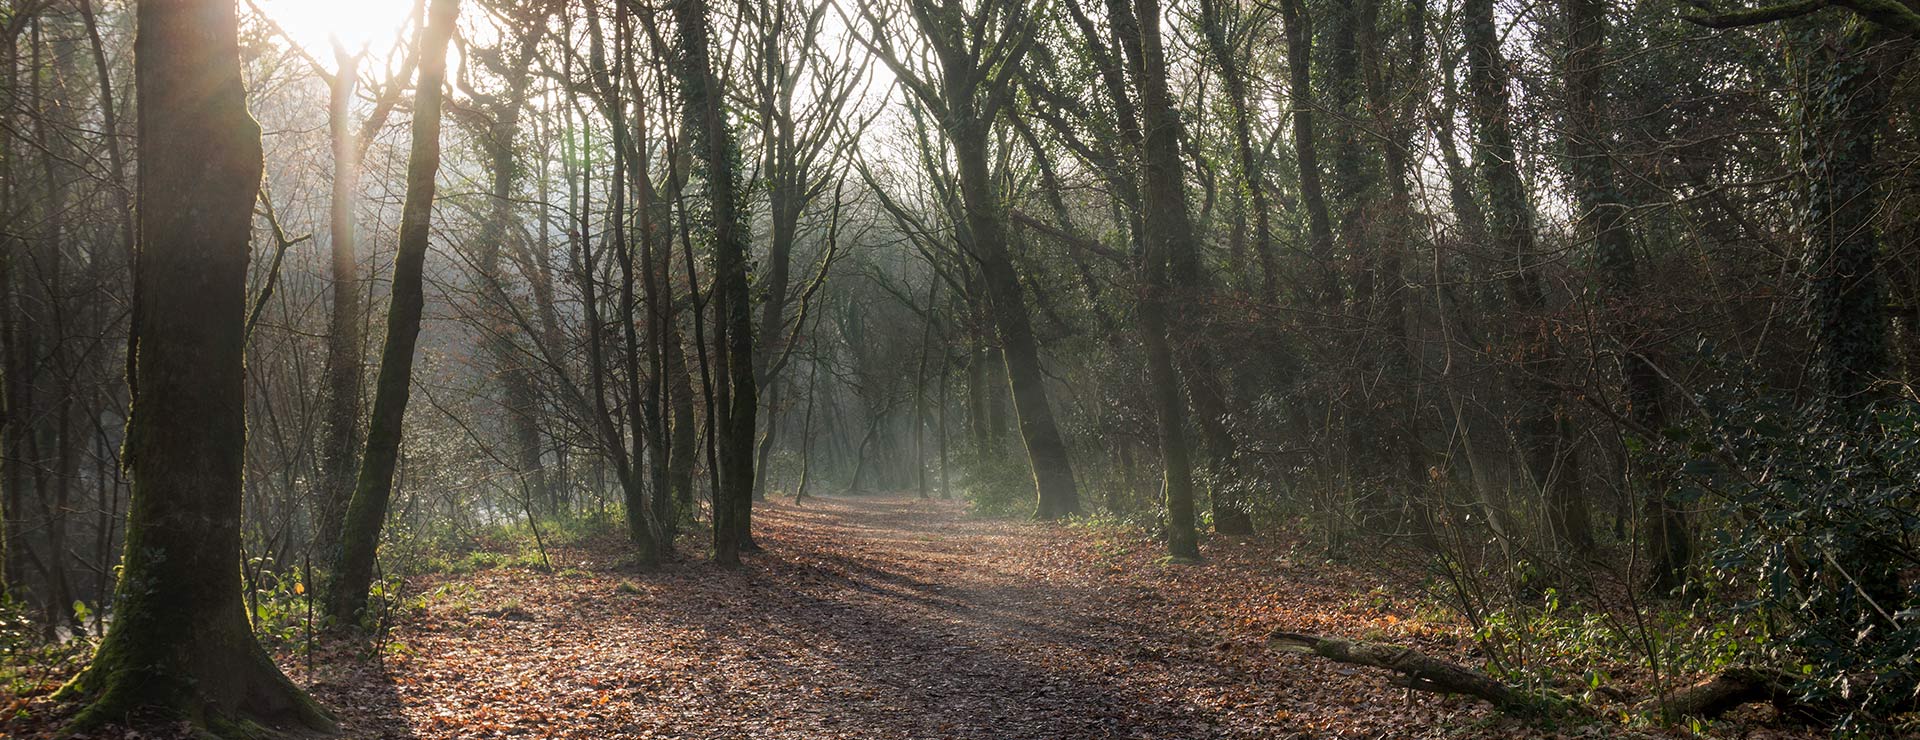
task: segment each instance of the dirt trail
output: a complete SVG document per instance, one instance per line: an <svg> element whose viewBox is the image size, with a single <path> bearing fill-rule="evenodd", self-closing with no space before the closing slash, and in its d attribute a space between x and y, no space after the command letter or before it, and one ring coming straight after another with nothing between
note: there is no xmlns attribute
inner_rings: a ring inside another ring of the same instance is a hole
<svg viewBox="0 0 1920 740"><path fill-rule="evenodd" d="M1158 564L1153 543L1102 531L967 517L957 505L900 498L829 498L757 507L756 535L765 548L737 571L686 561L651 574L622 571L618 544L558 552L559 575L506 568L419 583L429 605L402 618L384 666L322 668L310 681L355 737L776 738L934 739L1406 737L1474 736L1518 731L1469 704L1385 689L1377 676L1266 650L1258 638L1276 627L1356 634L1400 621L1355 595L1351 580L1329 579L1270 546L1214 540L1201 567Z"/></svg>

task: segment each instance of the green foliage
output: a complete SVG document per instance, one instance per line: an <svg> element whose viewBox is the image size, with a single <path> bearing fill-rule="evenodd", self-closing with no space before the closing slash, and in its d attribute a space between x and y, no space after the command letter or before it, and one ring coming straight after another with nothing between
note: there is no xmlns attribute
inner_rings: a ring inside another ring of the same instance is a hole
<svg viewBox="0 0 1920 740"><path fill-rule="evenodd" d="M307 635L310 616L316 613L311 600L313 593L297 572L277 573L263 569L247 599L250 621L256 638L269 648L298 646ZM258 567L258 559L249 566Z"/></svg>
<svg viewBox="0 0 1920 740"><path fill-rule="evenodd" d="M1078 515L1065 520L1065 525L1070 528L1087 530L1105 534L1102 541L1124 542L1136 531L1154 532L1161 524L1165 514L1163 509L1135 509L1124 512L1113 512L1100 509Z"/></svg>
<svg viewBox="0 0 1920 740"><path fill-rule="evenodd" d="M38 642L33 623L28 613L27 604L8 598L0 600L0 654L11 656L34 645Z"/></svg>
<svg viewBox="0 0 1920 740"><path fill-rule="evenodd" d="M398 576L389 575L374 581L370 586L367 603L362 613L365 623L360 626L368 629L379 638L377 647L382 647L388 635L388 628L393 624L395 615L406 603L405 591L406 580Z"/></svg>
<svg viewBox="0 0 1920 740"><path fill-rule="evenodd" d="M421 534L397 524L388 528L388 540L381 553L381 563L391 573L407 576L425 574L462 574L507 567L546 571L549 565L541 549L562 545L577 545L597 538L624 537L624 519L617 505L603 510L593 510L543 519L534 528L521 518L482 527L436 529L430 534Z"/></svg>
<svg viewBox="0 0 1920 740"><path fill-rule="evenodd" d="M1604 667L1626 656L1651 656L1665 676L1686 676L1713 673L1729 667L1766 639L1748 623L1734 620L1716 622L1693 610L1645 608L1635 618L1632 628L1606 613L1568 604L1557 590L1548 589L1538 600L1484 613L1471 635L1490 655L1489 673L1522 687L1560 690L1595 702L1614 679Z"/></svg>
<svg viewBox="0 0 1920 740"><path fill-rule="evenodd" d="M1712 526L1707 573L1726 598L1718 599L1729 618L1764 627L1768 639L1753 645L1757 659L1776 665L1805 667L1799 688L1809 702L1850 707L1841 730L1862 730L1913 704L1920 679L1920 590L1902 570L1920 562L1920 407L1905 400L1886 401L1861 419L1838 418L1745 385L1726 384L1700 398L1707 421L1668 432L1673 452L1667 463L1683 486L1682 495L1690 504L1710 500L1726 512L1723 526Z"/></svg>
<svg viewBox="0 0 1920 740"><path fill-rule="evenodd" d="M94 641L85 638L51 642L42 641L30 617L27 605L15 600L0 599L0 694L15 696L32 696L53 691L94 652ZM19 705L20 718L25 718L25 705Z"/></svg>
<svg viewBox="0 0 1920 740"><path fill-rule="evenodd" d="M1009 453L1002 455L967 454L960 462L953 483L959 488L974 514L985 516L1025 516L1034 513L1036 492L1032 471L1026 460L1018 454ZM1008 440L1008 445L1018 445L1017 441Z"/></svg>
<svg viewBox="0 0 1920 740"><path fill-rule="evenodd" d="M472 583L460 580L452 580L433 587L406 600L402 611L411 618L417 618L430 612L439 612L450 617L464 617L480 604L479 592Z"/></svg>

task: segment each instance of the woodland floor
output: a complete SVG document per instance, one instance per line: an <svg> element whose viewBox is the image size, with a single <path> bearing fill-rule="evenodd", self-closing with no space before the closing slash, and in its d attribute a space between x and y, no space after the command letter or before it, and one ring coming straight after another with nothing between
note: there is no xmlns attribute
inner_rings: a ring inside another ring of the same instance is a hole
<svg viewBox="0 0 1920 740"><path fill-rule="evenodd" d="M408 585L421 604L400 616L380 660L367 659L365 646L329 649L309 674L303 657L286 659L289 674L339 715L348 738L792 738L1059 740L1073 738L1377 738L1625 736L1617 725L1545 731L1496 716L1475 702L1390 689L1378 673L1269 650L1262 638L1275 629L1393 640L1470 661L1462 646L1376 593L1363 574L1302 555L1284 542L1212 537L1201 566L1164 564L1154 542L1124 528L1056 526L968 516L957 503L866 496L757 504L754 525L763 548L738 569L721 569L691 557L650 574L622 567L623 545L612 539L552 550L557 574L507 566L458 576L422 577Z"/></svg>

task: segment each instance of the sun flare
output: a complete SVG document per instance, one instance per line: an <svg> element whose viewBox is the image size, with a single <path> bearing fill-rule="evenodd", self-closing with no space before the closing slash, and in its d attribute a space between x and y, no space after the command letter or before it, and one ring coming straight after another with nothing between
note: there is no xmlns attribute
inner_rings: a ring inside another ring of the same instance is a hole
<svg viewBox="0 0 1920 740"><path fill-rule="evenodd" d="M259 9L277 23L291 39L313 54L328 59L336 42L350 51L368 49L377 55L385 51L404 33L415 5L411 0L257 0Z"/></svg>

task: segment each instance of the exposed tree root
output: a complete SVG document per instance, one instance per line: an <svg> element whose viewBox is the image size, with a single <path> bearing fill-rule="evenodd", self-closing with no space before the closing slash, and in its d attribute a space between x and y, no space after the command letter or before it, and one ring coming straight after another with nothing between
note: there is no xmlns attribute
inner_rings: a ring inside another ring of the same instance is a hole
<svg viewBox="0 0 1920 740"><path fill-rule="evenodd" d="M90 666L55 694L58 700L87 703L61 732L62 737L80 734L115 725L154 727L182 721L197 729L199 736L224 740L320 737L337 735L337 726L328 712L287 679L248 634L208 628L206 637L172 650L141 638L109 635ZM215 632L226 632L230 640L211 637Z"/></svg>

